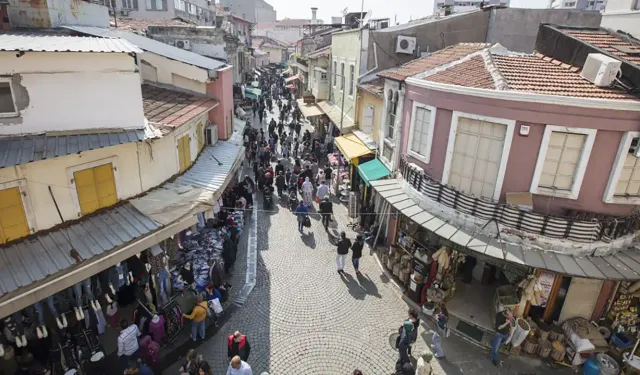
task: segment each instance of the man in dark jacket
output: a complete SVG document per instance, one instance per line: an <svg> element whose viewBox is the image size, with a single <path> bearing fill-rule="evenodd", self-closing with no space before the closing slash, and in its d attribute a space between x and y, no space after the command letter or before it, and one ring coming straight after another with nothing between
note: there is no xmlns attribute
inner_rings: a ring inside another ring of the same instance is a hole
<svg viewBox="0 0 640 375"><path fill-rule="evenodd" d="M356 239L351 248L352 250L352 263L356 274L360 275L359 266L359 259L361 258L362 254L362 250L364 245L364 241L362 235L358 234L356 237Z"/></svg>
<svg viewBox="0 0 640 375"><path fill-rule="evenodd" d="M331 219L331 215L333 214L333 207L332 203L329 199L328 197L325 197L321 203L320 201L319 207L319 211L321 215L322 219L322 224L324 225L325 229L326 231L327 229Z"/></svg>
<svg viewBox="0 0 640 375"><path fill-rule="evenodd" d="M346 238L346 234L343 230L340 234L340 239L337 244L337 251L336 262L338 273L343 273L344 262L350 248L352 244L350 240Z"/></svg>
<svg viewBox="0 0 640 375"><path fill-rule="evenodd" d="M250 345L248 340L246 336L242 334L238 331L228 337L228 354L229 360L235 356L239 356L245 363L248 359L250 354Z"/></svg>
<svg viewBox="0 0 640 375"><path fill-rule="evenodd" d="M281 170L275 180L275 182L279 198L280 197L282 197L282 195L285 185L285 179L284 175L282 171Z"/></svg>
<svg viewBox="0 0 640 375"><path fill-rule="evenodd" d="M235 262L236 258L236 251L234 242L230 237L224 240L223 246L222 257L224 261L224 267L226 273L233 273L233 266Z"/></svg>

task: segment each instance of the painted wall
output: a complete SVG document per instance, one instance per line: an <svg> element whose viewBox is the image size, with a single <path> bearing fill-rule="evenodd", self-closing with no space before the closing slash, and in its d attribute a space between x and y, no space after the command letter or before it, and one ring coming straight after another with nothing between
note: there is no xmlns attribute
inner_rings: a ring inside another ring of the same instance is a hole
<svg viewBox="0 0 640 375"><path fill-rule="evenodd" d="M360 70L361 30L356 29L347 31L334 33L332 37L330 71L330 90L329 101L341 106L344 99L344 115L352 121L355 121L356 93L356 88L354 86L353 95L349 95L349 85L355 86L357 82L351 82L349 66L354 64L354 81L357 81L358 73ZM342 79L341 66L344 62L344 90L341 89L341 81ZM333 75L337 74L336 85L333 85ZM333 71L334 62L337 62L337 72Z"/></svg>
<svg viewBox="0 0 640 375"><path fill-rule="evenodd" d="M74 25L104 27L109 27L109 18L108 9L104 6L84 1L66 0L36 0L30 1L10 0L8 10L11 26L16 27L49 28L55 28L61 25Z"/></svg>
<svg viewBox="0 0 640 375"><path fill-rule="evenodd" d="M48 188L51 187L64 220L75 220L81 216L75 186L72 181L73 173L70 169L80 165L93 167L92 163L103 164L111 161L116 168L114 172L119 200L127 199L161 184L179 171L176 139L186 134L191 134L191 156L192 162L197 156L197 143L195 134L197 123L206 122L207 113L197 118L159 139L144 142L132 143L99 149L21 165L14 167L0 169L0 181L4 183L21 180L26 183L27 196L24 200L28 217L33 231L45 230L61 223Z"/></svg>
<svg viewBox="0 0 640 375"><path fill-rule="evenodd" d="M615 30L620 30L630 34L637 38L640 38L640 8L638 10L614 11L608 11L609 6L607 4L607 11L602 14L602 19L601 26L607 28ZM640 7L640 3L639 3L638 7Z"/></svg>
<svg viewBox="0 0 640 375"><path fill-rule="evenodd" d="M170 85L183 89L203 94L207 94L206 83L209 79L207 70L202 68L187 64L148 52L139 57L141 70L141 78L147 81Z"/></svg>
<svg viewBox="0 0 640 375"><path fill-rule="evenodd" d="M283 48L278 48L272 47L265 45L264 45L259 49L262 51L268 53L269 57L269 62L272 63L278 63L285 62L286 60L285 53Z"/></svg>
<svg viewBox="0 0 640 375"><path fill-rule="evenodd" d="M569 209L594 212L611 215L627 215L635 210L635 205L613 204L604 204L603 197L618 149L624 131L637 131L640 127L640 113L592 109L532 103L502 101L433 91L408 85L403 108L402 139L402 154L407 153L412 106L414 101L437 107L430 165L413 158L408 158L424 169L426 173L438 180L442 180L451 121L453 111L516 120L516 126L507 163L500 200L504 200L506 192L528 192L530 188L544 130L545 124L575 127L598 129L591 155L577 200L568 199L534 194L534 210L543 213L562 214ZM521 136L517 133L521 125L530 125L530 132L529 136Z"/></svg>
<svg viewBox="0 0 640 375"><path fill-rule="evenodd" d="M318 100L327 100L329 96L329 87L330 77L328 56L321 56L317 58L308 59L309 77L308 88L316 98ZM326 79L322 79L322 72L313 70L316 67L326 70Z"/></svg>
<svg viewBox="0 0 640 375"><path fill-rule="evenodd" d="M229 124L233 124L233 111L234 107L233 98L233 71L231 67L229 67L222 70L219 70L217 79L211 81L207 86L207 94L216 98L220 103L218 106L209 112L209 121L213 124L218 125L218 137L223 140L228 139L232 133L232 128L229 132Z"/></svg>
<svg viewBox="0 0 640 375"><path fill-rule="evenodd" d="M362 90L358 90L358 110L357 121L361 130L365 130L363 128L364 111L368 106L372 106L374 109L374 114L372 130L370 134L373 139L379 144L380 138L380 131L379 126L384 102L382 98L378 97L367 92Z"/></svg>
<svg viewBox="0 0 640 375"><path fill-rule="evenodd" d="M235 55L237 48L237 38L231 37L225 39L225 31L219 28L211 27L165 26L149 26L147 29L147 36L155 40L174 46L177 40L189 40L191 47L191 51L201 55L223 60L228 61Z"/></svg>
<svg viewBox="0 0 640 375"><path fill-rule="evenodd" d="M253 36L265 36L281 41L289 43L294 43L298 41L304 37L304 32L303 28L299 27L293 28L282 28L278 27L274 25L275 26L266 28L260 28L258 25L253 31Z"/></svg>
<svg viewBox="0 0 640 375"><path fill-rule="evenodd" d="M140 128L145 123L141 98L140 76L135 68L135 60L127 54L121 53L102 54L98 53L74 53L70 52L58 53L28 52L20 57L11 52L0 52L0 75L11 75L19 117L0 118L0 134L35 133L54 130L65 131L82 129L119 128ZM100 98L108 98L108 105L102 100L96 100L96 93L100 93Z"/></svg>

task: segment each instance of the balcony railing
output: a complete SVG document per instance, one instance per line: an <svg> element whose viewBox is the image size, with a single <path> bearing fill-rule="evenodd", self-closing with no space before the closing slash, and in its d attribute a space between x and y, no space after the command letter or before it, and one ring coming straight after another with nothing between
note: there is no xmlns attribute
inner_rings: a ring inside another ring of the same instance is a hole
<svg viewBox="0 0 640 375"><path fill-rule="evenodd" d="M490 199L480 198L458 191L432 178L425 173L414 168L403 157L400 164L400 170L405 180L415 189L432 200L463 213L486 220L495 220L505 226L531 233L559 239L566 239L578 242L587 243L598 241L610 242L612 240L634 233L640 229L640 214L624 217L581 219L549 215L544 215L519 209L518 207L498 202Z"/></svg>

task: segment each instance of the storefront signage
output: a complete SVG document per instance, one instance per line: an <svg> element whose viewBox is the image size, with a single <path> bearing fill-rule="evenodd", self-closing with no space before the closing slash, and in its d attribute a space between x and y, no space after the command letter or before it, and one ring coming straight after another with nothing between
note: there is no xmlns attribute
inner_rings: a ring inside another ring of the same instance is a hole
<svg viewBox="0 0 640 375"><path fill-rule="evenodd" d="M546 307L549 296L551 292L556 275L554 273L546 272L542 272L538 277L538 283L542 289L541 294L539 300L540 304L538 306L542 307Z"/></svg>
<svg viewBox="0 0 640 375"><path fill-rule="evenodd" d="M306 104L315 104L315 96L311 95L304 95L303 98L303 102Z"/></svg>

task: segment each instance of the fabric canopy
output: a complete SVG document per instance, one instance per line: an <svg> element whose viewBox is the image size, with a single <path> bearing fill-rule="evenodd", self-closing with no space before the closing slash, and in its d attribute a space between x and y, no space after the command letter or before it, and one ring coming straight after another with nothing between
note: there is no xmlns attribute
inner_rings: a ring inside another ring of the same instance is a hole
<svg viewBox="0 0 640 375"><path fill-rule="evenodd" d="M296 75L297 76L292 76L285 79L285 83L286 81L287 83L293 81L297 79L300 79L300 77Z"/></svg>
<svg viewBox="0 0 640 375"><path fill-rule="evenodd" d="M250 99L255 99L255 100L259 99L259 98L261 94L262 93L260 89L257 88L247 87L245 89L245 96Z"/></svg>
<svg viewBox="0 0 640 375"><path fill-rule="evenodd" d="M346 134L348 135L341 136L334 139L336 145L340 151L345 157L349 161L358 157L372 153L370 149L358 138L353 134Z"/></svg>
<svg viewBox="0 0 640 375"><path fill-rule="evenodd" d="M374 159L358 166L358 172L360 176L367 186L369 186L371 181L375 181L385 177L391 174L390 170L378 159Z"/></svg>
<svg viewBox="0 0 640 375"><path fill-rule="evenodd" d="M333 105L327 101L318 102L318 105L323 112L329 117L334 124L340 128L341 132L343 132L348 129L354 127L354 122L347 116L342 112L340 107Z"/></svg>

